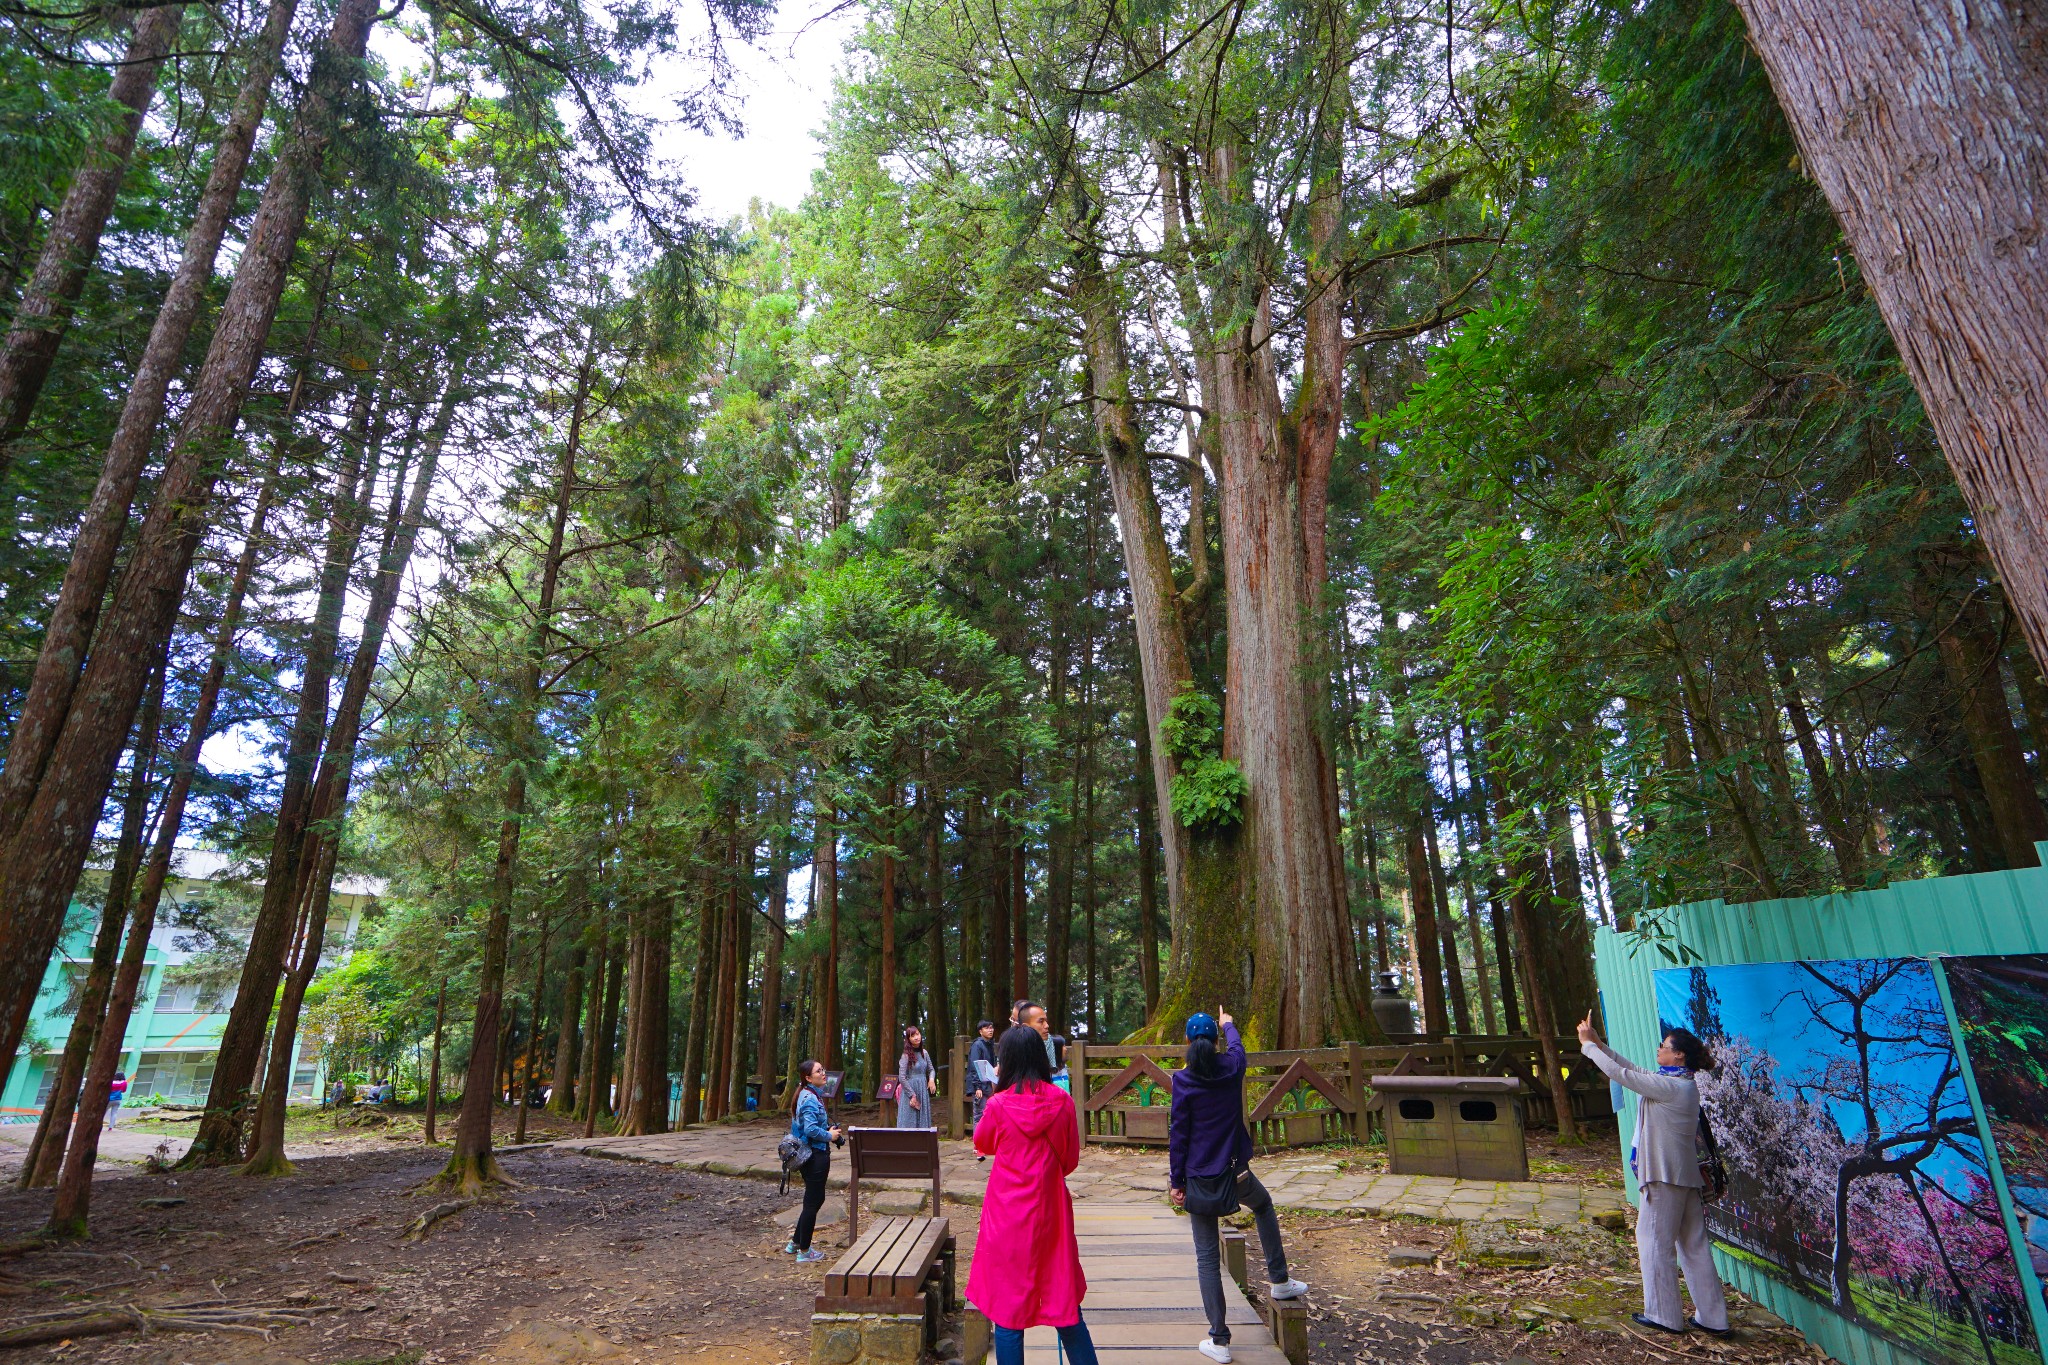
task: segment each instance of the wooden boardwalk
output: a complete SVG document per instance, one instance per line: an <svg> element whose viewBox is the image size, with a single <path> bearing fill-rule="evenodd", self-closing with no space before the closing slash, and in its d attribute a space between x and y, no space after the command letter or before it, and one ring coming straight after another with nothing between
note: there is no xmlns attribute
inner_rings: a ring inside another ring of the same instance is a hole
<svg viewBox="0 0 2048 1365"><path fill-rule="evenodd" d="M1187 1219L1159 1205L1116 1205L1078 1199L1075 1204L1077 1235L1088 1288L1082 1311L1104 1365L1164 1365L1181 1360L1206 1365L1195 1347L1208 1331L1197 1283L1192 1239ZM1241 1365L1287 1365L1263 1323L1226 1270L1223 1277L1234 1358ZM1026 1332L1026 1360L1032 1365L1048 1365L1059 1360L1054 1330L1042 1327Z"/></svg>

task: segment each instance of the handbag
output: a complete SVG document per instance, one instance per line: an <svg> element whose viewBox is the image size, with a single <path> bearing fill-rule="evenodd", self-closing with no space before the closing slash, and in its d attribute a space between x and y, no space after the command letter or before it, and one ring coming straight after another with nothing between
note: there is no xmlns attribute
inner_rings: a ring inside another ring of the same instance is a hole
<svg viewBox="0 0 2048 1365"><path fill-rule="evenodd" d="M877 1089L877 1099L882 1102L888 1102L897 1100L901 1089L900 1079L894 1074L881 1079Z"/></svg>
<svg viewBox="0 0 2048 1365"><path fill-rule="evenodd" d="M1221 1173L1210 1176L1188 1175L1184 1189L1183 1206L1188 1213L1216 1217L1226 1216L1238 1212L1241 1206L1238 1194L1238 1185L1241 1175L1234 1166Z"/></svg>
<svg viewBox="0 0 2048 1365"><path fill-rule="evenodd" d="M786 1193L792 1173L809 1161L812 1150L806 1140L791 1132L780 1140L777 1147L777 1155L781 1168L781 1180L777 1194Z"/></svg>
<svg viewBox="0 0 2048 1365"><path fill-rule="evenodd" d="M779 1140L776 1151L781 1170L781 1180L777 1194L786 1193L792 1174L810 1160L812 1151L807 1138L800 1133L802 1105L800 1096L797 1107L792 1114L790 1130Z"/></svg>
<svg viewBox="0 0 2048 1365"><path fill-rule="evenodd" d="M1728 1183L1726 1169L1704 1109L1701 1109L1698 1121L1698 1136L1705 1153L1699 1157L1698 1166L1701 1182L1701 1196L1703 1204L1712 1204L1725 1195Z"/></svg>

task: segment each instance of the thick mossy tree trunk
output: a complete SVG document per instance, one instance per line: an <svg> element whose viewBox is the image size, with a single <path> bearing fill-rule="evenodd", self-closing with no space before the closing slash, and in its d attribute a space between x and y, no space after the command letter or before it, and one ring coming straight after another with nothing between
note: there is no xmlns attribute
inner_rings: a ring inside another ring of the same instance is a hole
<svg viewBox="0 0 2048 1365"><path fill-rule="evenodd" d="M45 966L87 857L105 798L154 661L173 631L193 559L204 534L225 455L265 347L342 101L356 78L376 11L375 0L342 0L284 149L273 167L207 353L160 476L157 493L105 618L32 800L0 860L0 1057L17 1051Z"/></svg>
<svg viewBox="0 0 2048 1365"><path fill-rule="evenodd" d="M1264 275L1277 255L1262 228L1228 252L1206 289L1182 288L1195 345L1209 357L1203 371L1205 427L1214 426L1227 632L1223 758L1238 764L1244 784L1237 904L1250 909L1250 979L1241 1011L1249 1036L1264 1046L1296 1047L1361 1036L1369 1028L1354 971L1330 731L1329 660L1322 630L1325 516L1330 468L1341 418L1344 350L1341 242L1344 157L1339 139L1348 46L1340 41L1330 47L1329 99L1308 166L1307 265L1301 374L1291 401L1282 401L1272 344L1272 282ZM1248 150L1220 127L1202 157L1202 220L1214 242L1237 241L1260 210ZM1194 253L1169 251L1183 276L1196 270Z"/></svg>
<svg viewBox="0 0 2048 1365"><path fill-rule="evenodd" d="M1254 920L1254 980L1245 1015L1252 1037L1275 1047L1315 1046L1357 1034L1362 1019L1351 962L1347 912L1332 869L1341 866L1339 833L1329 785L1328 705L1320 699L1321 652L1310 645L1319 608L1304 512L1304 483L1298 425L1286 439L1270 342L1270 296L1262 292L1260 305L1246 322L1226 335L1216 368L1223 473L1218 501L1223 533L1223 583L1228 615L1224 756L1239 764L1245 780L1243 894Z"/></svg>
<svg viewBox="0 0 2048 1365"><path fill-rule="evenodd" d="M1233 829L1197 835L1175 815L1172 791L1180 766L1160 730L1178 696L1194 686L1182 606L1133 398L1122 305L1113 279L1102 269L1099 251L1078 253L1074 299L1082 320L1097 438L1115 508L1130 599L1149 764L1150 805L1156 815L1166 887L1171 946L1164 977L1148 986L1149 1023L1133 1037L1142 1041L1178 1041L1181 1021L1196 1010L1214 1010L1240 998L1247 984L1248 922L1238 898L1238 837ZM1156 927L1149 951L1156 953Z"/></svg>

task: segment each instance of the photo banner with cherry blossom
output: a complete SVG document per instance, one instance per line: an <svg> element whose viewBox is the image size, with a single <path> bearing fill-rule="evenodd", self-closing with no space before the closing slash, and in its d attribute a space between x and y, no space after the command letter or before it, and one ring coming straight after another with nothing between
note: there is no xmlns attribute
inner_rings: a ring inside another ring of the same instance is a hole
<svg viewBox="0 0 2048 1365"><path fill-rule="evenodd" d="M2031 954L1994 957L1950 957L1943 961L1963 1046L1988 1123L2037 1288L2048 1279L2048 955Z"/></svg>
<svg viewBox="0 0 2048 1365"><path fill-rule="evenodd" d="M1723 1250L1924 1359L1960 1365L2041 1365L2033 1320L1933 966L1921 957L1705 966L1656 971L1656 1000L1663 1027L1687 1027L1709 1043L1719 1064L1700 1084L1729 1175L1728 1194L1708 1207L1708 1225Z"/></svg>

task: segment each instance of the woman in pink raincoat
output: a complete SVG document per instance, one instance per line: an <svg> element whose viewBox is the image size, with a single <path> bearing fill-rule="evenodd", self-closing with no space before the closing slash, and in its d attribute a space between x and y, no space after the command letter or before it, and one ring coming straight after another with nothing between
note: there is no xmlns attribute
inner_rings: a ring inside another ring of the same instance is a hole
<svg viewBox="0 0 2048 1365"><path fill-rule="evenodd" d="M996 1365L1024 1365L1024 1329L1052 1325L1072 1365L1097 1365L1098 1359L1080 1309L1087 1288L1079 1258L1072 1206L1064 1179L1079 1163L1079 1139L1073 1098L1053 1084L1044 1041L1034 1028L1012 1026L998 1043L998 1082L974 1135L976 1149L992 1159L966 1295L993 1323Z"/></svg>

